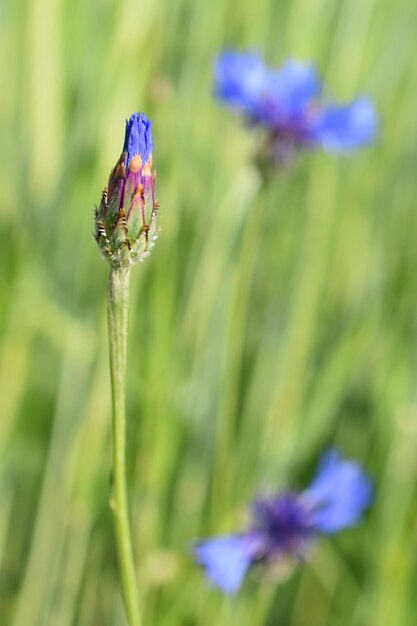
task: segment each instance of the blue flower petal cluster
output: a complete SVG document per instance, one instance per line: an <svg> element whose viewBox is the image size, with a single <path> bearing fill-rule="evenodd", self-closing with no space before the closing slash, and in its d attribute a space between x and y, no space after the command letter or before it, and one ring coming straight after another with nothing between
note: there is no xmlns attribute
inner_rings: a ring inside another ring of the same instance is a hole
<svg viewBox="0 0 417 626"><path fill-rule="evenodd" d="M271 156L279 160L281 156L290 154L296 148L309 148L320 147L329 152L346 153L369 143L375 135L377 123L375 111L370 101L363 97L345 105L338 105L322 99L322 87L313 65L287 60L279 70L267 67L257 53L251 52L226 51L217 58L214 69L214 91L218 99L227 106L243 116L250 124L264 127L269 133L269 151Z"/></svg>
<svg viewBox="0 0 417 626"><path fill-rule="evenodd" d="M210 581L226 593L232 594L238 591L245 575L251 566L258 563L267 565L287 559L294 560L302 559L319 534L331 534L356 524L371 501L373 489L369 478L357 462L344 460L336 450L329 450L320 460L317 471L310 485L302 492L281 492L270 497L257 498L252 504L253 520L249 529L244 532L211 538L200 542L193 549L194 558L204 569Z"/></svg>
<svg viewBox="0 0 417 626"><path fill-rule="evenodd" d="M152 141L151 122L144 113L134 113L126 121L125 139L124 140L123 152L126 152L125 168L127 169L132 159L133 158L138 155L141 157L142 165L146 163L152 153L153 142Z"/></svg>
<svg viewBox="0 0 417 626"><path fill-rule="evenodd" d="M308 499L314 509L314 525L317 530L323 533L330 534L341 530L347 527L354 526L372 499L372 487L370 481L364 474L363 470L356 462L342 459L339 453L335 450L329 450L320 460L316 474L312 482L304 492L304 497Z"/></svg>
<svg viewBox="0 0 417 626"><path fill-rule="evenodd" d="M206 574L210 581L219 587L226 593L232 594L237 592L250 565L252 560L252 548L250 536L237 534L221 536L202 542L194 548L193 552L197 562L205 568Z"/></svg>

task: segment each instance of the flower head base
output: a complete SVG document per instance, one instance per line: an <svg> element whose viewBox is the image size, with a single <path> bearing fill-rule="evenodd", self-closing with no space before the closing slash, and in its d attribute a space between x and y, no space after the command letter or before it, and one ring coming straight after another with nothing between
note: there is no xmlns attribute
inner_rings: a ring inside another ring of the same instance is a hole
<svg viewBox="0 0 417 626"><path fill-rule="evenodd" d="M257 542L255 555L257 561L271 562L284 556L302 558L315 535L314 520L311 509L296 492L282 492L272 497L260 498L253 502L252 507L254 521L251 531L255 546L255 537Z"/></svg>
<svg viewBox="0 0 417 626"><path fill-rule="evenodd" d="M203 567L212 583L227 593L235 593L240 587L246 573L251 566L258 564L269 566L279 563L296 563L303 559L320 534L330 534L356 524L372 499L372 488L369 478L357 463L345 460L334 450L330 450L321 458L317 472L310 486L300 493L290 492L283 492L270 497L257 498L252 504L253 522L247 531L201 541L193 549L194 558Z"/></svg>
<svg viewBox="0 0 417 626"><path fill-rule="evenodd" d="M347 153L368 143L373 139L376 129L376 117L372 104L365 98L360 98L349 104L341 106L323 101L321 97L322 87L313 65L287 60L279 70L268 68L257 53L247 52L226 51L215 61L214 76L214 87L216 96L223 104L241 115L252 125L256 125L266 129L267 135L260 151L260 159L269 161L275 164L285 164L290 161L296 150L320 147L329 152Z"/></svg>
<svg viewBox="0 0 417 626"><path fill-rule="evenodd" d="M143 113L134 113L127 121L123 151L109 177L108 186L104 189L100 205L96 212L95 220L96 228L95 237L104 257L115 267L127 267L148 256L157 234L156 221L158 206L154 192L156 175L152 170L152 142L151 123Z"/></svg>

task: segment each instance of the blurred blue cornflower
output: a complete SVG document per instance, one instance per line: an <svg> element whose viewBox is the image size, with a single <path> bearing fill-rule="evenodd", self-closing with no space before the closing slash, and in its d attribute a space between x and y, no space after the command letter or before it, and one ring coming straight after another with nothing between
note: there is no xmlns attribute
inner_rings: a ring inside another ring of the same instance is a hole
<svg viewBox="0 0 417 626"><path fill-rule="evenodd" d="M212 583L226 593L233 594L239 589L246 573L251 566L260 563L267 566L287 562L302 560L308 550L320 534L331 534L356 524L372 499L372 490L371 481L358 463L350 460L344 460L336 450L331 449L321 457L316 473L310 485L303 492L284 491L270 497L263 497L255 499L252 504L253 522L248 531L215 537L198 542L192 549L195 560L204 568L207 576Z"/></svg>
<svg viewBox="0 0 417 626"><path fill-rule="evenodd" d="M261 150L262 156L277 164L284 164L288 162L296 149L320 147L329 152L347 153L371 141L375 134L377 122L375 111L370 101L364 97L359 98L348 104L339 105L321 99L322 87L313 65L301 63L293 60L286 60L280 69L273 69L266 66L260 56L254 52L240 52L230 50L222 53L215 61L214 74L214 91L218 99L227 106L243 116L252 125L258 125L269 131L264 145Z"/></svg>

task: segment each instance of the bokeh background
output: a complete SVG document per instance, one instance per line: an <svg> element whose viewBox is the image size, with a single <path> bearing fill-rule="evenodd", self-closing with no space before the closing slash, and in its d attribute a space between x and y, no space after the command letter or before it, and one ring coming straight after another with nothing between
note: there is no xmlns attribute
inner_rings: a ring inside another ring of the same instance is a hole
<svg viewBox="0 0 417 626"><path fill-rule="evenodd" d="M417 317L417 59L415 37L417 6L414 0L257 0L159 0L143 2L136 0L3 0L0 5L0 55L2 68L0 170L0 625L14 626L125 626L108 501L110 456L110 402L105 307L108 270L93 240L93 209L122 146L125 118L138 109L153 119L161 233L153 254L133 272L128 388L130 494L145 626L411 626L416 623L417 531ZM238 597L229 600L210 588L186 552L191 538L225 532L245 523L247 502L257 489L307 485L321 450L330 445L361 461L375 481L376 498L362 525L331 540L323 540L305 566L280 582L251 575ZM346 159L315 152L304 156L264 188L252 160L258 139L212 99L212 59L224 46L255 47L277 66L286 56L315 61L330 93L345 101L362 92L372 98L381 118L376 144Z"/></svg>

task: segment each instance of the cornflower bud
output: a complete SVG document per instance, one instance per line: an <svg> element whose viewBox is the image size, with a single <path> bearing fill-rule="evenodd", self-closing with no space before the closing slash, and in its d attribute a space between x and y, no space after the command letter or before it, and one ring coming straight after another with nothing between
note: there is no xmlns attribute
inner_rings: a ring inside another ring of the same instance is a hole
<svg viewBox="0 0 417 626"><path fill-rule="evenodd" d="M113 267L127 267L148 256L152 248L157 235L156 221L158 206L154 191L156 175L152 170L152 141L151 122L144 113L134 113L126 122L125 138L122 153L110 175L107 187L103 191L100 204L95 213L95 237L103 255Z"/></svg>

